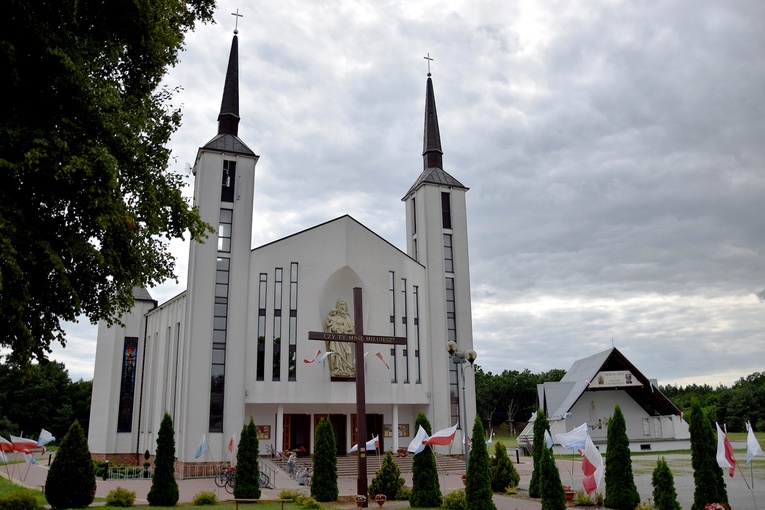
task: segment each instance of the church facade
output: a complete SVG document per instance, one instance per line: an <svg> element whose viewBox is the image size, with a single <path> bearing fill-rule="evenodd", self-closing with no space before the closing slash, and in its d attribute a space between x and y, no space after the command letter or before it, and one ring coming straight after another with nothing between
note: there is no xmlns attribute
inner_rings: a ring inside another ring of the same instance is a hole
<svg viewBox="0 0 765 510"><path fill-rule="evenodd" d="M252 417L258 429L261 452L295 450L312 452L315 425L324 416L332 422L339 454L345 454L357 443L378 435L382 451L406 447L415 434L414 422L419 412L426 413L434 431L459 423L463 385L445 347L448 340L456 341L460 350L473 349L465 186L444 170L433 83L429 72L426 85L423 168L403 197L407 244L405 253L347 214L252 250L253 198L258 157L239 136L238 36L233 37L216 136L199 149L194 166L194 203L205 221L217 229L204 243L190 243L187 290L164 303L157 303L145 289L137 289L135 309L120 319L124 326L99 324L90 426L88 442L94 457L138 460L146 450L154 454L159 424L165 412L173 418L177 461L182 465L230 459L228 446ZM364 345L366 424L367 438L357 437L355 345L311 340L308 332L353 332L354 288L361 288L364 334L406 338L405 345L369 343ZM465 370L468 431L475 416L475 394L472 370ZM195 453L204 437L210 452L197 460ZM450 452L461 452L461 423Z"/></svg>

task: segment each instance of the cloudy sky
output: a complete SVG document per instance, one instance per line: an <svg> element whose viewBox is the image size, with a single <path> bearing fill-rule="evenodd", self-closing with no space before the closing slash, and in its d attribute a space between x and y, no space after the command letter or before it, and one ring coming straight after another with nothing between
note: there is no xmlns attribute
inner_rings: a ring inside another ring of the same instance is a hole
<svg viewBox="0 0 765 510"><path fill-rule="evenodd" d="M288 1L242 4L221 0L214 25L202 26L189 35L181 63L168 75L167 84L184 87L175 104L183 105L184 123L173 139L173 170L183 173L199 147L214 136L236 8L245 16L239 20L241 121L239 134L260 157L256 177L253 247L347 213L405 250L404 206L400 199L422 171L422 130L427 63L423 56L430 54L444 153L444 169L469 187L468 200L474 338L480 366L489 371L568 369L572 362L615 345L645 374L662 384L731 383L765 367L765 6L762 0L520 1ZM74 378L92 379L96 329L83 322L68 329L69 346L54 351ZM160 302L185 289L187 246L177 241L179 281L150 290Z"/></svg>

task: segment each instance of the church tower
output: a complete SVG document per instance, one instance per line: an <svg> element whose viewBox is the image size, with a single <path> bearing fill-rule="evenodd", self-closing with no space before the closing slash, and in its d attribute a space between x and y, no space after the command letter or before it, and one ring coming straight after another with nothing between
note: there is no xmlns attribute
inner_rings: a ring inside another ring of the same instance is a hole
<svg viewBox="0 0 765 510"><path fill-rule="evenodd" d="M443 154L432 79L428 72L426 88L423 151L423 171L402 200L406 203L407 253L426 267L429 293L428 298L432 352L427 354L431 361L432 395L434 429L445 428L459 421L463 395L459 367L451 362L446 347L447 341L456 341L461 352L473 348L466 204L466 187L443 169ZM470 432L475 415L474 380L472 370L465 366L467 415L465 424L460 423L459 429ZM455 438L454 445L463 443Z"/></svg>
<svg viewBox="0 0 765 510"><path fill-rule="evenodd" d="M203 220L216 230L204 243L191 242L188 272L188 285L183 337L186 343L179 350L182 354L180 385L184 389L179 405L177 422L186 426L178 431L179 452L193 452L204 433L216 458L222 458L223 449L231 436L240 432L244 421L246 336L255 167L259 157L238 137L239 114L238 37L235 29L230 52L216 136L199 149L194 166L194 202Z"/></svg>

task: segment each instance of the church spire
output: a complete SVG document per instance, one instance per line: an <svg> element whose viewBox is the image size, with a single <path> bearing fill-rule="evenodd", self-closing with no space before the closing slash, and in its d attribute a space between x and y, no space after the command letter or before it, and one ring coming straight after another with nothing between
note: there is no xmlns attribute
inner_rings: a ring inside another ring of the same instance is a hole
<svg viewBox="0 0 765 510"><path fill-rule="evenodd" d="M430 71L427 79L424 127L423 156L424 169L433 168L438 168L443 169L441 142L433 86Z"/></svg>
<svg viewBox="0 0 765 510"><path fill-rule="evenodd" d="M220 113L218 117L219 126L218 131L218 135L229 134L236 136L238 135L238 125L240 120L239 113L238 61L238 38L237 34L238 30L235 30L232 42L229 58Z"/></svg>

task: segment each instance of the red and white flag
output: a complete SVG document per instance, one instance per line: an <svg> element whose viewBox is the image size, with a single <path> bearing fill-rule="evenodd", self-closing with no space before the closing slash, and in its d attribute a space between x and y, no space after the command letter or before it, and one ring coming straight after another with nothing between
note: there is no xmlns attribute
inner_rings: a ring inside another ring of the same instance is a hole
<svg viewBox="0 0 765 510"><path fill-rule="evenodd" d="M14 451L23 453L25 450L34 449L37 447L37 442L32 439L17 437L12 435L10 436Z"/></svg>
<svg viewBox="0 0 765 510"><path fill-rule="evenodd" d="M381 353L379 352L378 352L374 355L377 357L381 360L388 370L390 370L390 366L389 365L384 359Z"/></svg>
<svg viewBox="0 0 765 510"><path fill-rule="evenodd" d="M407 450L414 455L415 455L421 452L425 449L424 441L428 439L429 437L427 433L421 424L418 429L417 433L413 439L410 443Z"/></svg>
<svg viewBox="0 0 765 510"><path fill-rule="evenodd" d="M451 444L455 436L457 427L457 422L453 426L436 432L431 436L427 439L423 441L423 444L430 445L447 445Z"/></svg>
<svg viewBox="0 0 765 510"><path fill-rule="evenodd" d="M14 450L13 445L11 442L0 436L0 451L7 452L11 452Z"/></svg>
<svg viewBox="0 0 765 510"><path fill-rule="evenodd" d="M321 350L318 350L316 354L312 359L304 358L303 362L306 363L313 363L318 357L321 353Z"/></svg>
<svg viewBox="0 0 765 510"><path fill-rule="evenodd" d="M727 436L716 422L717 435L718 437L716 458L718 465L722 468L727 468L729 476L733 477L735 472L736 462L733 455L733 449L731 444L727 437Z"/></svg>
<svg viewBox="0 0 765 510"><path fill-rule="evenodd" d="M582 470L585 476L582 481L585 492L589 494L598 490L600 486L604 472L604 467L601 454L595 446L588 434L585 440L585 448L581 452L583 456L582 465Z"/></svg>

